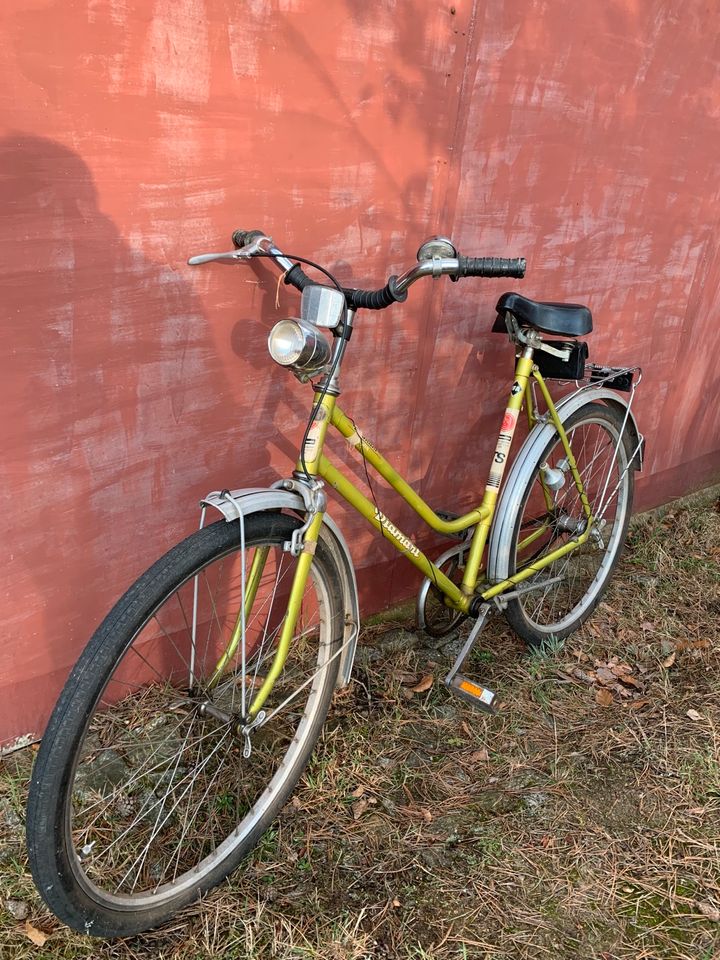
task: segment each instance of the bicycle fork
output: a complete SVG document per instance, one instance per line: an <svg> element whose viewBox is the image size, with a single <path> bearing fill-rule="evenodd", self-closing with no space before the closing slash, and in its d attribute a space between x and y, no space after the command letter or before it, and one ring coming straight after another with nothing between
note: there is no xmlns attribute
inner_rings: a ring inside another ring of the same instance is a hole
<svg viewBox="0 0 720 960"><path fill-rule="evenodd" d="M261 710L283 670L291 645L301 608L304 593L324 516L323 511L313 514L300 542L301 546L277 645L272 663L259 689L248 706L242 710L242 720L244 725L261 719ZM243 601L235 623L229 643L218 661L208 682L207 689L212 690L220 681L226 668L236 654L239 646L241 651L243 694L245 689L245 662L244 633L256 598L271 547L265 546L256 549L245 583ZM293 552L288 542L288 552ZM246 559L243 552L243 566Z"/></svg>

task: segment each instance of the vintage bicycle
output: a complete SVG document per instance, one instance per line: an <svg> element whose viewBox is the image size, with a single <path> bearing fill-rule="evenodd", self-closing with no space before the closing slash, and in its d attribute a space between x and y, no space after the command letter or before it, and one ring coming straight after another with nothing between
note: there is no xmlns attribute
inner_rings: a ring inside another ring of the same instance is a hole
<svg viewBox="0 0 720 960"><path fill-rule="evenodd" d="M406 299L411 286L422 277L524 277L525 260L463 257L446 237L432 237L420 246L416 264L378 290L344 289L328 271L304 258L285 256L262 231L235 231L233 251L192 257L188 263L244 263L263 257L302 293L299 317L278 321L268 338L272 358L313 389L312 407L293 474L265 489L228 489L210 493L202 500L200 529L169 551L127 591L95 632L67 681L40 745L32 777L26 821L31 871L44 900L60 919L78 930L105 937L127 936L159 925L232 872L260 838L296 786L323 726L335 688L349 683L360 622L356 576L346 541L327 511L326 491L331 487L423 574L418 600L418 624L433 636L446 636L467 620L468 638L445 680L448 690L471 706L492 713L497 695L466 671L469 655L492 610L500 609L519 636L532 645L568 636L582 624L601 598L620 554L631 512L635 471L642 465L643 441L631 409L641 371L591 365L581 337L592 331L591 313L585 306L537 302L511 292L499 298L494 330L508 336L516 351L515 371L481 503L462 517L435 510L421 499L338 404L341 371L360 309L381 310ZM452 542L434 562L326 456L326 435L331 426L383 477L433 531ZM524 407L529 431L503 482L513 438ZM575 388L553 402L548 380L564 380ZM318 267L325 282L311 281L300 264ZM205 525L210 512L219 512L221 519Z"/></svg>

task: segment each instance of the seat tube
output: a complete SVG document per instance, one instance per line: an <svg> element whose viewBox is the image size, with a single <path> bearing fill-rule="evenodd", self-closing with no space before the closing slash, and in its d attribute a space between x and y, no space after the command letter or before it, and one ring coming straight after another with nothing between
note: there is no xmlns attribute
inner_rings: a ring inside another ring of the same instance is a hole
<svg viewBox="0 0 720 960"><path fill-rule="evenodd" d="M469 595L475 590L483 553L492 521L499 492L513 439L529 380L532 373L534 349L531 345L526 345L517 361L514 380L503 418L494 453L481 507L488 509L488 518L477 525L472 540L464 572L462 584L463 592Z"/></svg>

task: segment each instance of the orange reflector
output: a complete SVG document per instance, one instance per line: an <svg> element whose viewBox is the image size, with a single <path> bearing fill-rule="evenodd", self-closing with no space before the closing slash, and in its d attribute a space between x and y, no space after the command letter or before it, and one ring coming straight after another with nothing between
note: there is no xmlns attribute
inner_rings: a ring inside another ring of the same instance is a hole
<svg viewBox="0 0 720 960"><path fill-rule="evenodd" d="M481 698L485 692L484 688L478 686L465 679L463 679L458 685L460 689L473 696Z"/></svg>

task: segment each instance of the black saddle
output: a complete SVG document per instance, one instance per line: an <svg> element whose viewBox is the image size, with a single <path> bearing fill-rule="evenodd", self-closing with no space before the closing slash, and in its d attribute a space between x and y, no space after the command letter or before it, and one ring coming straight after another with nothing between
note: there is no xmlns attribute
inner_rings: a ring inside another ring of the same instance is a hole
<svg viewBox="0 0 720 960"><path fill-rule="evenodd" d="M492 328L493 332L508 332L503 318L506 311L511 312L521 325L529 325L543 332L573 336L579 336L592 332L592 316L590 310L583 305L566 303L550 303L534 301L512 291L502 295L497 304L498 315Z"/></svg>

